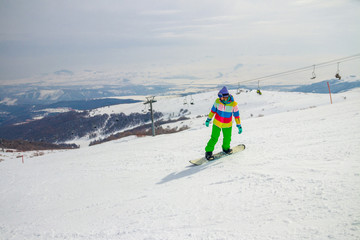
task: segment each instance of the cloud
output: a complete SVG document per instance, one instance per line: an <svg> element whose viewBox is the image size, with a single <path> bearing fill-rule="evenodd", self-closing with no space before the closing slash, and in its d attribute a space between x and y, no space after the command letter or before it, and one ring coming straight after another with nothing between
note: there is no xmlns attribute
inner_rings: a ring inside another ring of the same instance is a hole
<svg viewBox="0 0 360 240"><path fill-rule="evenodd" d="M168 15L179 14L183 11L179 10L174 10L169 9L165 10L151 10L143 11L138 14L142 15L155 16L164 15Z"/></svg>
<svg viewBox="0 0 360 240"><path fill-rule="evenodd" d="M216 75L217 80L219 78L221 78L225 75L224 74L220 72L219 72L217 77Z"/></svg>
<svg viewBox="0 0 360 240"><path fill-rule="evenodd" d="M71 69L74 73L92 68L94 72L101 70L110 72L119 71L139 72L150 69L161 74L162 79L173 76L201 76L193 81L200 81L210 76L217 77L216 73L228 73L234 62L242 61L243 66L234 66L235 71L242 68L242 74L247 74L243 65L250 66L254 63L259 63L261 56L269 56L272 60L260 64L271 65L281 64L275 59L292 58L285 63L294 65L290 68L316 63L316 58L327 59L333 54L335 58L357 53L360 40L359 1L347 0L299 0L295 1L275 0L270 4L265 0L226 0L222 2L214 0L202 1L185 0L181 1L159 0L155 2L146 0L129 1L121 0L97 1L93 0L63 1L50 1L36 0L28 1L0 1L0 80L10 80L16 78L32 78L43 73L52 73L57 69ZM298 61L304 58L311 62ZM130 79L134 82L138 76ZM177 78L179 82L186 78Z"/></svg>
<svg viewBox="0 0 360 240"><path fill-rule="evenodd" d="M202 78L200 78L195 76L187 75L177 75L173 76L161 77L161 79L168 80L180 79L193 80L197 80Z"/></svg>
<svg viewBox="0 0 360 240"><path fill-rule="evenodd" d="M238 69L243 67L245 65L241 64L238 64L234 67L234 71L238 70Z"/></svg>
<svg viewBox="0 0 360 240"><path fill-rule="evenodd" d="M64 70L55 71L54 74L57 75L74 75L74 73L73 72L69 70L63 69Z"/></svg>

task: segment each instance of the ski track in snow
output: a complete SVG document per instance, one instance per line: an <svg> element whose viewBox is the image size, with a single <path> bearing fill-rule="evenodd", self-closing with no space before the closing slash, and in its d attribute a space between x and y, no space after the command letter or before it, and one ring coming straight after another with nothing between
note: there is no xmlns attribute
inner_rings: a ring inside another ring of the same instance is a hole
<svg viewBox="0 0 360 240"><path fill-rule="evenodd" d="M334 104L330 105L328 95L266 92L261 97L249 92L246 105L242 95L234 96L239 103L244 133L238 136L234 127L232 144L245 143L246 151L200 166L191 166L187 161L203 156L205 145L211 135L211 129L203 126L204 118L191 118L192 129L174 134L150 137L122 139L94 146L74 150L46 152L42 157L25 158L25 164L9 153L2 153L6 158L0 164L0 239L8 240L27 239L204 239L237 239L252 240L275 239L360 239L360 138L360 90L333 95ZM195 103L201 107L192 110L192 116L208 113L216 94L204 94L194 95ZM176 110L183 107L180 99L168 99ZM215 151L221 151L221 139ZM168 107L159 101L158 106ZM254 117L261 113L265 117ZM200 103L200 99L205 99L204 103Z"/></svg>

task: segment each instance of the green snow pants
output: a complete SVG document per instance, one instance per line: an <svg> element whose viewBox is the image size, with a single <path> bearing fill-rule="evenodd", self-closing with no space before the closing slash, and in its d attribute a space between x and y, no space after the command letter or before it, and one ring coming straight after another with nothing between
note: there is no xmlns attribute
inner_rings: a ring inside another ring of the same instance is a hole
<svg viewBox="0 0 360 240"><path fill-rule="evenodd" d="M214 149L217 142L219 138L221 130L223 133L223 142L222 146L223 150L227 150L230 149L230 145L232 132L232 127L226 128L220 128L213 124L211 137L207 144L206 148L205 149L206 152L213 152Z"/></svg>

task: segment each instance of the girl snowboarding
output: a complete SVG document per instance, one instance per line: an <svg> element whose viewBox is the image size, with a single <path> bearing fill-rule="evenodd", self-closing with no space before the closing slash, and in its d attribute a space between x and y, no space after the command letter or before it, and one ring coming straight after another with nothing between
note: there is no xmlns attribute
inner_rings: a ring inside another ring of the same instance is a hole
<svg viewBox="0 0 360 240"><path fill-rule="evenodd" d="M227 154L231 154L232 150L230 146L232 131L232 116L234 116L238 133L241 134L242 130L238 106L233 97L228 91L225 86L218 92L218 97L213 105L211 110L205 123L206 127L209 127L210 122L215 114L215 118L213 124L211 137L206 146L205 150L206 152L204 157L208 160L214 160L213 151L220 135L221 130L223 134L223 139L222 150Z"/></svg>

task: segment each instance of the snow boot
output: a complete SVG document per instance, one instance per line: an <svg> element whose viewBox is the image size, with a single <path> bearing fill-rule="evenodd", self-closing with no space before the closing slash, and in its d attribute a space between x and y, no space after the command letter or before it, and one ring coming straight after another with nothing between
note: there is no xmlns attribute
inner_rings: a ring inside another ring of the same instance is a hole
<svg viewBox="0 0 360 240"><path fill-rule="evenodd" d="M225 150L223 148L223 152L226 154L232 154L233 150L232 152L232 149L229 149Z"/></svg>
<svg viewBox="0 0 360 240"><path fill-rule="evenodd" d="M206 152L205 155L205 159L207 159L209 161L214 160L214 157L212 152Z"/></svg>

